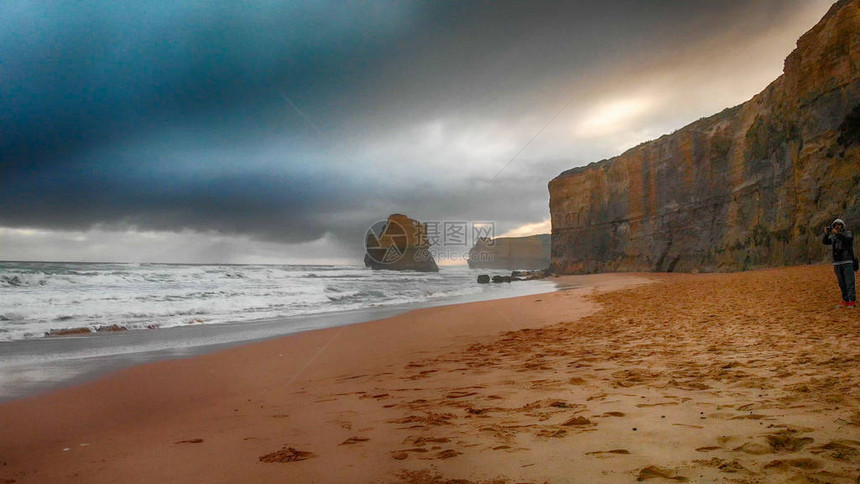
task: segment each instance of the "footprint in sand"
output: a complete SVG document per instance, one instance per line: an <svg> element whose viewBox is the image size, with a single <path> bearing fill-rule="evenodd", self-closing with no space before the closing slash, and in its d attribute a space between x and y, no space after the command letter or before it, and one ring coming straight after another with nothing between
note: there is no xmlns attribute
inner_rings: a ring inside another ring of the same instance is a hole
<svg viewBox="0 0 860 484"><path fill-rule="evenodd" d="M348 445L352 445L368 441L371 439L364 437L359 437L355 436L357 437L351 437L347 439L338 446Z"/></svg>
<svg viewBox="0 0 860 484"><path fill-rule="evenodd" d="M450 425L449 420L455 418L455 415L450 413L439 414L431 412L427 412L425 416L412 415L403 418L388 420L387 423L394 424L406 424L411 423L422 424L418 426L435 425Z"/></svg>
<svg viewBox="0 0 860 484"><path fill-rule="evenodd" d="M792 459L780 459L772 461L764 466L765 469L770 469L774 468L785 469L798 468L812 470L823 468L823 463L817 459L807 458L794 458Z"/></svg>
<svg viewBox="0 0 860 484"><path fill-rule="evenodd" d="M769 435L766 437L768 443L774 452L795 452L800 450L807 445L815 441L810 437L797 437L794 435L801 432L791 429L787 429L774 434Z"/></svg>
<svg viewBox="0 0 860 484"><path fill-rule="evenodd" d="M680 423L674 423L671 425L687 428L699 429L703 429L704 427L697 425L686 424Z"/></svg>
<svg viewBox="0 0 860 484"><path fill-rule="evenodd" d="M751 420L773 420L776 418L761 414L754 414L750 414L742 415L731 417L730 420L742 420L746 419Z"/></svg>
<svg viewBox="0 0 860 484"><path fill-rule="evenodd" d="M455 457L459 455L461 455L461 453L456 451L452 449L447 449L440 452L438 452L435 456L436 459L447 459Z"/></svg>
<svg viewBox="0 0 860 484"><path fill-rule="evenodd" d="M709 460L693 460L694 463L717 468L718 469L723 472L730 473L737 473L746 470L746 468L736 460L726 461L717 457L715 457Z"/></svg>
<svg viewBox="0 0 860 484"><path fill-rule="evenodd" d="M195 444L204 442L204 440L199 438L194 438L196 439L183 440L175 442L173 443L176 444L187 444L185 443Z"/></svg>
<svg viewBox="0 0 860 484"><path fill-rule="evenodd" d="M742 452L753 455L762 455L772 453L771 447L760 443L753 442L749 442L742 445L738 447L733 448L732 451L738 452Z"/></svg>
<svg viewBox="0 0 860 484"><path fill-rule="evenodd" d="M589 419L582 416L575 416L562 423L562 425L567 426L581 426L592 425L592 423Z"/></svg>
<svg viewBox="0 0 860 484"><path fill-rule="evenodd" d="M292 447L286 447L286 446L280 450L259 457L259 462L270 463L287 463L300 461L315 457L315 455L311 452L298 450Z"/></svg>
<svg viewBox="0 0 860 484"><path fill-rule="evenodd" d="M396 460L404 460L408 458L410 453L419 453L423 454L428 452L428 450L420 447L416 447L412 448L404 449L392 451L391 454L392 458Z"/></svg>
<svg viewBox="0 0 860 484"><path fill-rule="evenodd" d="M450 439L446 437L407 437L404 441L404 443L411 443L416 446L419 447L426 445L428 443L446 443L450 442Z"/></svg>
<svg viewBox="0 0 860 484"><path fill-rule="evenodd" d="M611 449L613 450L603 451L597 451L587 452L586 455L595 455L608 454L625 455L629 455L630 453L628 450L624 449Z"/></svg>
<svg viewBox="0 0 860 484"><path fill-rule="evenodd" d="M469 406L465 408L465 412L469 415L488 417L487 413L493 411L497 411L502 410L498 407L490 408L477 408Z"/></svg>
<svg viewBox="0 0 860 484"><path fill-rule="evenodd" d="M799 451L814 441L812 437L804 437L797 435L807 431L807 429L800 430L788 428L778 432L765 435L760 440L747 442L739 446L734 447L730 450L737 452L742 452L753 455L761 455L777 453L791 453ZM731 437L722 437L718 439L722 444L734 439Z"/></svg>
<svg viewBox="0 0 860 484"><path fill-rule="evenodd" d="M685 477L678 475L676 471L651 465L653 466L648 466L640 470L637 477L637 481L643 481L656 478L660 478L674 480L681 482L687 482L689 479Z"/></svg>
<svg viewBox="0 0 860 484"><path fill-rule="evenodd" d="M428 450L421 447L413 447L415 448L401 449L403 450L392 451L395 453L407 453L411 452L420 453L424 453L428 452Z"/></svg>
<svg viewBox="0 0 860 484"><path fill-rule="evenodd" d="M636 407L643 408L649 407L664 406L672 406L679 405L679 403L677 402L660 402L658 403L648 403L636 404Z"/></svg>
<svg viewBox="0 0 860 484"><path fill-rule="evenodd" d="M860 442L853 440L834 440L812 449L811 452L815 454L824 454L828 457L838 460L853 462L860 462Z"/></svg>
<svg viewBox="0 0 860 484"><path fill-rule="evenodd" d="M352 430L352 423L346 420L337 418L339 419L330 420L327 423L335 424L342 428L346 430Z"/></svg>

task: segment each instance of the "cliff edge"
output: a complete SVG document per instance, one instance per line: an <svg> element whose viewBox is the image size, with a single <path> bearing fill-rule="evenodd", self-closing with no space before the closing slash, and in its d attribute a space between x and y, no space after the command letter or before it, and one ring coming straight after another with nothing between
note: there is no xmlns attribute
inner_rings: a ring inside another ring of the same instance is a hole
<svg viewBox="0 0 860 484"><path fill-rule="evenodd" d="M563 172L549 183L552 230L551 269L558 273L583 273L613 271L729 271L824 261L827 255L819 240L822 226L839 215L851 226L860 228L860 20L860 0L842 0L833 5L820 22L798 40L797 48L786 58L782 75L749 101L693 123L673 133L633 148L619 156Z"/></svg>
<svg viewBox="0 0 860 484"><path fill-rule="evenodd" d="M550 263L550 249L551 243L549 233L524 237L499 237L491 239L481 237L470 250L468 264L470 268L522 270L533 270L546 269Z"/></svg>

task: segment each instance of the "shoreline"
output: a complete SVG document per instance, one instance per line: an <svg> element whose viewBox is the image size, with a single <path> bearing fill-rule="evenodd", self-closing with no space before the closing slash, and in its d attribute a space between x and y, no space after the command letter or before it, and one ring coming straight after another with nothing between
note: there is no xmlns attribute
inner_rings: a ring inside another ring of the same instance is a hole
<svg viewBox="0 0 860 484"><path fill-rule="evenodd" d="M18 482L70 481L71 468L83 467L75 472L89 482L127 480L127 462L105 474L81 459L80 452L123 454L133 447L150 471L169 472L159 460L146 457L152 449L182 440L211 439L207 430L202 437L180 437L188 432L196 435L209 426L220 429L247 404L276 392L281 403L253 405L266 413L258 424L267 427L270 420L282 423L293 419L270 416L288 413L286 407L306 407L295 399L309 384L327 386L340 375L360 369L385 373L384 369L399 365L418 355L444 352L492 337L503 331L543 326L564 317L573 319L597 310L597 306L585 300L594 290L607 290L647 282L646 277L631 275L594 275L560 277L562 285L579 287L534 295L417 309L388 318L358 324L308 331L186 358L158 361L121 369L99 379L0 404L0 460L7 464L0 468L0 479L14 479ZM551 297L562 299L576 298L577 303L565 308L549 307L536 311L534 300ZM177 474L161 476L170 481L192 479L188 473L184 479ZM278 468L258 468L256 458L249 463L267 475ZM210 476L209 482L227 480Z"/></svg>
<svg viewBox="0 0 860 484"><path fill-rule="evenodd" d="M318 329L363 323L391 317L417 309L530 295L557 290L564 287L554 278L490 286L491 291L409 303L391 304L359 309L331 311L257 320L118 331L95 332L79 335L55 335L29 339L0 342L0 404L93 380L130 366L171 359L192 357L233 347Z"/></svg>
<svg viewBox="0 0 860 484"><path fill-rule="evenodd" d="M102 379L0 406L0 481L11 482L405 482L421 484L511 482L629 482L654 478L698 482L856 482L860 451L860 312L831 309L836 286L829 266L804 266L724 274L607 274L577 277L578 288L537 295L423 309L372 322L307 332L194 357L135 366ZM780 303L762 306L765 297Z"/></svg>

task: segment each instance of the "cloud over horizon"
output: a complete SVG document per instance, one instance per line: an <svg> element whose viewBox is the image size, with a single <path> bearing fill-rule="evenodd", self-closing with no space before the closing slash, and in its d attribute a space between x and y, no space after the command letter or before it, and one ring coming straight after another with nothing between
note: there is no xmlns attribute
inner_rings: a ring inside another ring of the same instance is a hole
<svg viewBox="0 0 860 484"><path fill-rule="evenodd" d="M545 221L548 215L547 182L561 171L607 157L752 97L777 77L797 38L816 23L831 1L734 2L658 2L496 3L286 3L261 0L236 4L214 4L202 0L158 1L129 5L99 0L59 4L11 0L0 5L0 127L0 259L161 260L196 262L359 260L364 231L373 222L397 211L422 220L493 220L498 234Z"/></svg>

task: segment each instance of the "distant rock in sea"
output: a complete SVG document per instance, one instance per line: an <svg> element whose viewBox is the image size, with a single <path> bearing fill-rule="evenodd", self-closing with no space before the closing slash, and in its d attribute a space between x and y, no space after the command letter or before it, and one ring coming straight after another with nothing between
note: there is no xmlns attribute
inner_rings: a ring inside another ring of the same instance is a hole
<svg viewBox="0 0 860 484"><path fill-rule="evenodd" d="M375 270L406 270L426 272L438 272L438 266L429 250L430 246L427 235L427 229L426 225L405 215L396 213L389 216L387 220L378 222L367 231L365 244L366 252L364 259L365 266Z"/></svg>
<svg viewBox="0 0 860 484"><path fill-rule="evenodd" d="M785 59L784 73L751 100L631 149L616 157L566 171L549 182L552 235L552 270L557 273L583 273L616 271L731 271L762 267L822 262L829 254L820 245L821 228L838 216L846 220L849 227L860 227L860 0L839 0L820 21L797 41L797 48Z"/></svg>
<svg viewBox="0 0 860 484"><path fill-rule="evenodd" d="M491 277L487 274L482 274L477 277L477 283L482 284L486 284L491 282L495 283L523 281L528 281L540 279L543 279L551 275L548 269L539 270L513 271L510 276L495 275Z"/></svg>
<svg viewBox="0 0 860 484"><path fill-rule="evenodd" d="M545 269L550 265L550 248L551 242L549 234L522 237L479 238L470 250L468 263L470 268L491 269L528 270Z"/></svg>

